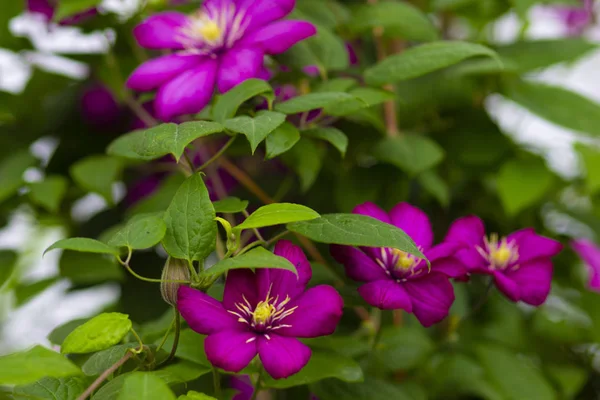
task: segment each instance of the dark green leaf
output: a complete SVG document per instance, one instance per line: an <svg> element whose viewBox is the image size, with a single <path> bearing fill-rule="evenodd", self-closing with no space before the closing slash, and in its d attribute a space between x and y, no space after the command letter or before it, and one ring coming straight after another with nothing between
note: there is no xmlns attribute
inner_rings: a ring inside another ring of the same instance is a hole
<svg viewBox="0 0 600 400"><path fill-rule="evenodd" d="M597 44L592 43L580 38L564 38L557 39L530 41L520 41L496 48L496 50L507 69L520 73L527 72L538 69L547 67L562 62L566 62L576 60L591 51L597 48Z"/></svg>
<svg viewBox="0 0 600 400"><path fill-rule="evenodd" d="M600 190L600 150L584 144L576 144L575 148L581 157L581 159L585 168L585 180L588 191L593 194Z"/></svg>
<svg viewBox="0 0 600 400"><path fill-rule="evenodd" d="M202 366L211 367L211 365L207 359L204 349L205 336L199 334L190 329L183 329L180 333L179 341L176 353L177 357L183 360L189 361ZM164 348L171 349L174 342L174 333L171 333L164 344Z"/></svg>
<svg viewBox="0 0 600 400"><path fill-rule="evenodd" d="M127 247L136 250L149 248L154 246L162 240L166 232L166 225L162 218L154 214L148 215L139 215L133 218L121 229L114 234L108 242L109 246L120 247Z"/></svg>
<svg viewBox="0 0 600 400"><path fill-rule="evenodd" d="M373 155L379 160L396 166L412 176L417 175L432 168L441 162L444 157L444 151L437 143L425 136L415 135L404 135L399 137L383 139L377 144L373 150Z"/></svg>
<svg viewBox="0 0 600 400"><path fill-rule="evenodd" d="M212 367L205 366L185 361L181 361L176 363L170 364L162 369L153 371L152 374L160 378L168 384L170 385L192 381L212 371Z"/></svg>
<svg viewBox="0 0 600 400"><path fill-rule="evenodd" d="M46 249L44 253L56 249L60 249L91 253L108 254L118 256L119 252L117 249L97 240L88 238L70 238L64 239L58 241Z"/></svg>
<svg viewBox="0 0 600 400"><path fill-rule="evenodd" d="M142 399L147 400L175 400L176 398L165 382L160 378L149 372L137 372L130 375L124 380L122 388L117 400L138 400Z"/></svg>
<svg viewBox="0 0 600 400"><path fill-rule="evenodd" d="M125 356L129 349L134 349L140 346L138 343L126 343L128 344L117 345L93 354L82 366L82 371L89 376L99 375Z"/></svg>
<svg viewBox="0 0 600 400"><path fill-rule="evenodd" d="M94 352L106 349L117 344L122 340L132 327L132 323L127 314L117 313L103 313L95 317L74 329L66 338L62 344L61 352L66 354L73 353L87 353Z"/></svg>
<svg viewBox="0 0 600 400"><path fill-rule="evenodd" d="M324 380L309 386L311 392L315 394L320 400L394 400L419 400L412 395L410 390L401 385L373 378L366 378L364 383L348 383L333 379Z"/></svg>
<svg viewBox="0 0 600 400"><path fill-rule="evenodd" d="M84 391L87 385L82 379L78 377L62 378L60 379L45 377L34 383L27 385L15 387L13 394L13 400L43 400L47 399L64 400L76 400Z"/></svg>
<svg viewBox="0 0 600 400"><path fill-rule="evenodd" d="M10 279L15 268L18 256L15 252L8 250L0 250L0 287L2 287L7 280Z"/></svg>
<svg viewBox="0 0 600 400"><path fill-rule="evenodd" d="M434 344L423 328L411 327L395 328L390 328L384 329L381 340L376 349L375 355L378 366L383 367L390 371L405 370L417 367L427 359L435 349Z"/></svg>
<svg viewBox="0 0 600 400"><path fill-rule="evenodd" d="M302 191L307 191L314 183L317 178L322 167L325 150L324 148L318 146L315 142L305 138L301 138L291 150L287 152L282 156L285 163L289 165L298 175L300 179L301 187Z"/></svg>
<svg viewBox="0 0 600 400"><path fill-rule="evenodd" d="M115 258L107 256L103 254L85 253L70 251L64 251L61 256L59 263L60 276L70 279L75 284L87 285L100 283L111 280L122 281L124 277L123 267L117 263Z"/></svg>
<svg viewBox="0 0 600 400"><path fill-rule="evenodd" d="M343 92L317 92L299 96L298 96L284 102L280 103L275 106L275 110L287 114L294 114L322 108L329 106L336 106L341 103L358 101L358 99L350 94Z"/></svg>
<svg viewBox="0 0 600 400"><path fill-rule="evenodd" d="M551 377L556 381L557 381L561 389L563 395L565 399L575 399L578 394L589 379L589 373L585 368L575 365L563 364L565 365L549 365L545 367Z"/></svg>
<svg viewBox="0 0 600 400"><path fill-rule="evenodd" d="M300 139L300 134L297 128L289 122L285 122L268 136L267 135L266 144L266 159L271 159L279 155L284 153L293 147Z"/></svg>
<svg viewBox="0 0 600 400"><path fill-rule="evenodd" d="M4 201L15 193L16 193L23 183L23 175L25 171L36 163L36 159L28 152L24 151L22 152L18 152L2 159L0 163L0 182L3 182L0 186L0 202Z"/></svg>
<svg viewBox="0 0 600 400"><path fill-rule="evenodd" d="M32 201L33 202L43 207L50 212L56 213L59 210L60 204L66 193L68 186L68 181L64 177L56 175L57 176L50 176L42 181L28 184L30 189L29 195Z"/></svg>
<svg viewBox="0 0 600 400"><path fill-rule="evenodd" d="M287 51L284 57L285 64L299 69L308 66L316 66L321 70L343 70L349 67L349 58L347 49L344 41L330 30L325 27L315 24L317 28L318 34L300 42Z"/></svg>
<svg viewBox="0 0 600 400"><path fill-rule="evenodd" d="M103 0L62 0L57 3L55 12L53 16L54 21L59 21L68 17L71 17L83 12L91 9L98 6Z"/></svg>
<svg viewBox="0 0 600 400"><path fill-rule="evenodd" d="M263 206L258 209L250 215L240 224L233 228L239 230L265 227L293 222L309 220L319 218L319 214L313 210L305 206L291 203L276 203Z"/></svg>
<svg viewBox="0 0 600 400"><path fill-rule="evenodd" d="M81 375L81 370L65 357L58 353L40 346L36 346L27 351L15 353L0 357L0 385L15 385L32 383L42 378L47 377L57 378L77 375Z"/></svg>
<svg viewBox="0 0 600 400"><path fill-rule="evenodd" d="M418 176L418 180L425 190L431 194L443 207L448 207L450 202L450 189L445 181L433 170L429 170L424 172Z"/></svg>
<svg viewBox="0 0 600 400"><path fill-rule="evenodd" d="M267 81L257 79L249 79L230 90L218 98L212 110L212 114L215 121L222 123L227 119L235 116L238 109L243 103L252 98L259 95L264 96L270 104L274 98L273 90Z"/></svg>
<svg viewBox="0 0 600 400"><path fill-rule="evenodd" d="M344 158L347 149L348 143L348 139L346 135L337 128L329 127L319 127L303 131L302 130L302 135L309 136L318 139L324 140L332 144L341 154Z"/></svg>
<svg viewBox="0 0 600 400"><path fill-rule="evenodd" d="M222 260L218 262L213 266L205 270L203 274L207 276L218 276L232 269L263 268L275 268L287 270L297 274L295 266L289 261L286 258L275 255L262 247L257 247L241 255L235 257Z"/></svg>
<svg viewBox="0 0 600 400"><path fill-rule="evenodd" d="M107 202L113 203L112 185L118 180L124 166L122 161L114 157L101 155L103 156L90 156L78 162L71 167L70 173L77 185L84 190L98 194L105 198Z"/></svg>
<svg viewBox="0 0 600 400"><path fill-rule="evenodd" d="M128 215L132 216L145 213L163 212L168 208L176 192L186 179L182 174L173 174L164 180L156 191L147 197L140 200L128 210Z"/></svg>
<svg viewBox="0 0 600 400"><path fill-rule="evenodd" d="M194 174L187 179L178 190L165 214L164 220L167 226L167 232L162 242L165 249L169 255L176 258L185 259L190 262L204 260L213 250L215 246L217 227L214 220L216 214L203 179L199 174Z"/></svg>
<svg viewBox="0 0 600 400"><path fill-rule="evenodd" d="M216 201L212 203L215 209L215 212L220 213L236 213L243 212L248 206L249 202L246 200L242 200L236 197L229 197L222 200Z"/></svg>
<svg viewBox="0 0 600 400"><path fill-rule="evenodd" d="M250 144L253 155L258 146L265 138L285 121L285 115L279 112L267 111L261 111L254 117L242 116L230 119L225 121L224 124L228 130L245 135Z"/></svg>

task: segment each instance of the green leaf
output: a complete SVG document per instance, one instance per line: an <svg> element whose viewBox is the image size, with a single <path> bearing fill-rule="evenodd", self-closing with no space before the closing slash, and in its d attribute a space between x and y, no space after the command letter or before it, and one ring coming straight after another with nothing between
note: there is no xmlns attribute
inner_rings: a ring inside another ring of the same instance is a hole
<svg viewBox="0 0 600 400"><path fill-rule="evenodd" d="M513 160L509 161L502 166L499 172L497 180L497 186L499 195L505 210L510 215L515 215L524 209L528 207L536 204L543 199L545 195L552 186L554 181L554 177L541 160L535 159L529 160Z"/></svg>
<svg viewBox="0 0 600 400"><path fill-rule="evenodd" d="M246 229L257 228L308 220L319 218L319 214L313 210L305 206L291 203L276 203L263 206L258 209L246 218L241 224L233 228L240 231Z"/></svg>
<svg viewBox="0 0 600 400"><path fill-rule="evenodd" d="M127 215L134 216L138 214L158 212L164 212L170 204L176 192L186 179L182 174L173 174L164 180L160 185L156 191L149 196L140 200L128 210Z"/></svg>
<svg viewBox="0 0 600 400"><path fill-rule="evenodd" d="M580 366L567 364L561 365L554 364L546 366L546 369L551 377L558 383L565 399L575 399L578 394L582 389L588 380L590 374L586 369Z"/></svg>
<svg viewBox="0 0 600 400"><path fill-rule="evenodd" d="M490 379L504 394L506 399L513 400L519 400L523 399L534 400L552 400L557 398L552 386L548 383L541 372L535 367L531 361L497 345L488 344L476 346L475 351L486 373Z"/></svg>
<svg viewBox="0 0 600 400"><path fill-rule="evenodd" d="M50 176L42 181L28 184L30 189L29 195L32 201L50 212L55 213L59 211L60 204L66 193L68 186L68 181L62 176L54 175L56 176Z"/></svg>
<svg viewBox="0 0 600 400"><path fill-rule="evenodd" d="M189 391L186 395L182 395L178 397L178 400L217 400L215 397L209 396L203 393L201 393L194 391Z"/></svg>
<svg viewBox="0 0 600 400"><path fill-rule="evenodd" d="M302 135L303 135L327 141L332 145L341 153L342 157L345 157L346 152L348 144L348 138L343 132L336 128L330 127L318 127L316 128L302 131Z"/></svg>
<svg viewBox="0 0 600 400"><path fill-rule="evenodd" d="M418 249L410 237L401 229L368 216L356 214L325 214L316 219L288 224L287 227L290 231L301 234L317 242L331 244L373 247L388 247L398 249L424 259L426 258Z"/></svg>
<svg viewBox="0 0 600 400"><path fill-rule="evenodd" d="M268 111L261 111L254 117L242 116L226 120L224 124L228 130L245 135L250 143L252 154L254 153L260 143L272 132L282 124L284 123L286 117L283 113Z"/></svg>
<svg viewBox="0 0 600 400"><path fill-rule="evenodd" d="M193 261L202 261L213 251L216 242L217 226L214 220L216 214L203 179L199 174L195 174L186 179L177 192L165 214L164 220L167 226L167 231L162 243L168 254L173 257Z"/></svg>
<svg viewBox="0 0 600 400"><path fill-rule="evenodd" d="M14 387L13 400L42 400L46 399L67 400L76 400L84 391L87 386L85 382L79 377L62 378L60 379L45 377L34 383L27 385Z"/></svg>
<svg viewBox="0 0 600 400"><path fill-rule="evenodd" d="M162 218L154 214L148 215L139 215L133 218L121 229L116 232L108 242L109 246L120 247L127 247L135 250L146 249L154 246L162 240L166 232L166 225Z"/></svg>
<svg viewBox="0 0 600 400"><path fill-rule="evenodd" d="M249 79L230 90L218 98L212 110L212 115L215 121L223 123L226 119L234 117L239 107L245 102L253 97L261 95L270 103L274 100L273 90L269 83L260 79Z"/></svg>
<svg viewBox="0 0 600 400"><path fill-rule="evenodd" d="M600 150L578 142L575 147L580 156L585 168L585 182L589 193L593 194L600 190Z"/></svg>
<svg viewBox="0 0 600 400"><path fill-rule="evenodd" d="M410 175L415 176L432 168L439 164L444 159L444 150L434 141L425 136L415 135L404 135L399 137L383 139L373 148L373 156L379 160L394 165Z"/></svg>
<svg viewBox="0 0 600 400"><path fill-rule="evenodd" d="M235 257L222 260L218 262L213 266L207 269L203 273L204 276L218 276L230 270L235 269L260 268L274 268L287 270L297 274L295 266L289 261L286 258L275 255L262 247L257 247L241 255Z"/></svg>
<svg viewBox="0 0 600 400"><path fill-rule="evenodd" d="M160 378L151 373L137 372L128 376L124 381L122 389L117 400L138 400L142 399L147 400L175 400L176 398L165 382Z"/></svg>
<svg viewBox="0 0 600 400"><path fill-rule="evenodd" d="M400 384L396 384L373 378L366 378L364 383L349 383L333 379L324 380L310 385L308 390L321 400L396 400L417 400L408 388Z"/></svg>
<svg viewBox="0 0 600 400"><path fill-rule="evenodd" d="M8 250L0 250L0 287L2 287L6 281L10 279L15 269L18 256L14 251Z"/></svg>
<svg viewBox="0 0 600 400"><path fill-rule="evenodd" d="M65 357L58 353L40 346L36 346L27 351L11 354L0 357L0 385L15 385L32 383L44 377L58 378L81 374L80 369Z"/></svg>
<svg viewBox="0 0 600 400"><path fill-rule="evenodd" d="M431 194L443 207L448 207L450 203L450 189L447 183L433 170L429 170L424 172L418 176L418 180L425 190Z"/></svg>
<svg viewBox="0 0 600 400"><path fill-rule="evenodd" d="M351 101L346 101L336 104L328 106L324 109L324 113L333 116L347 116L356 113L362 109L374 106L383 103L383 102L395 99L395 95L393 93L380 89L365 87L360 87L350 91L349 94L355 97L355 100Z"/></svg>
<svg viewBox="0 0 600 400"><path fill-rule="evenodd" d="M56 9L52 19L55 21L59 21L68 17L71 17L77 14L81 13L97 6L103 1L99 0L62 0L57 3Z"/></svg>
<svg viewBox="0 0 600 400"><path fill-rule="evenodd" d="M23 183L23 175L26 170L35 164L37 160L27 151L22 151L8 156L0 161L0 182L3 182L0 186L0 202L2 202L17 192Z"/></svg>
<svg viewBox="0 0 600 400"><path fill-rule="evenodd" d="M34 283L21 284L15 288L16 305L20 306L43 292L57 282L57 278L53 277L34 282Z"/></svg>
<svg viewBox="0 0 600 400"><path fill-rule="evenodd" d="M206 121L193 121L183 123L179 125L172 123L162 124L146 130L139 130L121 136L111 143L107 150L108 154L132 159L148 161L160 158L169 154L173 155L178 162L187 145L199 138L222 132L224 128L218 123Z"/></svg>
<svg viewBox="0 0 600 400"><path fill-rule="evenodd" d="M115 257L110 257L104 254L86 253L71 251L64 251L61 256L59 263L60 276L70 279L75 285L88 285L106 282L107 281L122 281L124 277L123 267L117 263Z"/></svg>
<svg viewBox="0 0 600 400"><path fill-rule="evenodd" d="M122 340L132 327L132 323L127 314L117 313L102 313L76 328L67 336L62 345L61 352L66 354L75 353L87 353L94 352L106 349L117 344Z"/></svg>
<svg viewBox="0 0 600 400"><path fill-rule="evenodd" d="M229 197L222 200L217 201L213 202L213 205L216 213L236 213L243 212L248 206L249 202L246 200L242 200L236 197Z"/></svg>
<svg viewBox="0 0 600 400"><path fill-rule="evenodd" d="M364 33L375 28L382 28L385 36L404 39L410 41L432 41L438 39L438 34L435 27L425 14L424 14L417 8L407 3L393 2L381 2L374 4L364 5L356 9L352 20L349 26L356 34Z"/></svg>
<svg viewBox="0 0 600 400"><path fill-rule="evenodd" d="M314 90L314 92L348 92L349 90L357 85L357 81L352 78L334 78L318 83L318 86Z"/></svg>
<svg viewBox="0 0 600 400"><path fill-rule="evenodd" d="M119 256L119 250L97 240L88 238L66 238L68 239L63 239L56 242L45 250L44 254L49 251L56 249L60 249L91 253L108 254Z"/></svg>
<svg viewBox="0 0 600 400"><path fill-rule="evenodd" d="M291 99L276 105L274 110L287 114L295 114L323 108L329 106L335 106L345 102L356 102L358 99L350 94L343 92L316 92L291 98Z"/></svg>
<svg viewBox="0 0 600 400"><path fill-rule="evenodd" d="M402 53L388 57L374 66L369 68L365 72L366 84L378 86L390 83L394 83L417 77L451 66L471 57L482 56L492 57L500 62L497 55L493 50L481 45L467 42L451 41L439 41L425 44L407 49Z"/></svg>
<svg viewBox="0 0 600 400"><path fill-rule="evenodd" d="M359 382L363 380L363 373L361 368L354 360L335 353L314 351L307 365L299 372L286 379L280 379L276 380L266 375L264 382L265 387L281 389L308 384L328 378L336 378L346 382Z"/></svg>
<svg viewBox="0 0 600 400"><path fill-rule="evenodd" d="M76 328L81 325L90 320L92 318L85 318L83 319L78 319L67 322L57 327L48 335L48 339L52 344L61 345L66 337Z"/></svg>
<svg viewBox="0 0 600 400"><path fill-rule="evenodd" d="M211 365L207 359L204 349L205 336L201 335L190 329L181 329L179 341L176 352L176 357L203 366L211 368ZM174 333L171 333L165 342L164 348L168 349L172 348L174 341ZM159 344L162 338L156 343Z"/></svg>
<svg viewBox="0 0 600 400"><path fill-rule="evenodd" d="M82 369L85 375L92 376L99 375L125 356L129 349L133 349L139 347L139 344L134 342L125 344L117 345L95 353L83 364Z"/></svg>
<svg viewBox="0 0 600 400"><path fill-rule="evenodd" d="M284 54L283 59L285 64L299 69L308 66L314 65L321 70L344 70L348 68L349 64L349 58L347 49L343 40L337 35L325 27L315 23L317 30L317 34L305 40L299 42Z"/></svg>
<svg viewBox="0 0 600 400"><path fill-rule="evenodd" d="M108 203L113 204L112 185L118 180L124 166L122 161L114 157L101 155L99 156L90 156L74 164L70 169L70 173L77 185L82 189L86 191L96 193L105 198Z"/></svg>
<svg viewBox="0 0 600 400"><path fill-rule="evenodd" d="M285 122L272 132L266 139L266 159L271 159L286 152L294 146L300 139L300 133L296 127L290 123Z"/></svg>
<svg viewBox="0 0 600 400"><path fill-rule="evenodd" d="M206 366L199 365L185 361L181 361L176 363L170 364L164 368L151 372L156 376L160 378L168 384L170 385L174 384L183 383L195 380L201 376L211 372L214 368Z"/></svg>
<svg viewBox="0 0 600 400"><path fill-rule="evenodd" d="M417 367L426 361L429 356L434 352L435 347L433 342L422 327L406 327L398 328L394 327L384 328L380 342L377 347L374 355L378 366L383 367L390 371L405 370Z"/></svg>
<svg viewBox="0 0 600 400"><path fill-rule="evenodd" d="M325 149L319 146L315 143L307 138L301 138L292 149L283 155L283 161L293 169L298 175L300 179L301 187L302 191L307 191L314 183L318 176L323 164L323 158L325 154Z"/></svg>
<svg viewBox="0 0 600 400"><path fill-rule="evenodd" d="M517 103L543 118L558 125L592 135L600 135L600 104L576 93L566 89L541 83L529 82L521 80L513 80L505 86L504 94L511 100Z"/></svg>

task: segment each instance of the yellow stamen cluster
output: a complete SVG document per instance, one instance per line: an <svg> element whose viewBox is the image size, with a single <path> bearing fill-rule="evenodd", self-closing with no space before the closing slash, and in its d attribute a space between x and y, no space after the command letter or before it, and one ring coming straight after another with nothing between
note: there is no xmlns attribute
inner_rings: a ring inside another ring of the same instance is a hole
<svg viewBox="0 0 600 400"><path fill-rule="evenodd" d="M396 257L396 261L394 267L401 270L407 271L411 269L414 265L417 260L409 254L403 251L393 248L395 249L391 249L392 254Z"/></svg>
<svg viewBox="0 0 600 400"><path fill-rule="evenodd" d="M519 260L518 249L514 242L508 242L506 237L499 239L498 234L490 234L490 238L484 238L486 250L479 247L477 247L478 252L490 263L490 267L494 269L498 268L503 269Z"/></svg>

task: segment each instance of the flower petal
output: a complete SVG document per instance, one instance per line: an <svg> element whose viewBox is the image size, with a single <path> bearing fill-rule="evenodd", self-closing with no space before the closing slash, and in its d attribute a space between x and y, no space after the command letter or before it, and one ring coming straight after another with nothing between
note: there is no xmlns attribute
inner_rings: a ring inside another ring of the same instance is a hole
<svg viewBox="0 0 600 400"><path fill-rule="evenodd" d="M404 284L406 291L410 297L413 305L413 311L418 320L423 326L428 327L443 320L448 314L451 306L455 299L453 287L448 278L442 273L432 272L422 278L414 280L410 280Z"/></svg>
<svg viewBox="0 0 600 400"><path fill-rule="evenodd" d="M177 307L183 318L193 330L201 334L209 334L223 330L241 330L245 329L245 325L237 321L237 318L225 310L220 302L206 294L198 290L185 286L180 286L178 290L178 296Z"/></svg>
<svg viewBox="0 0 600 400"><path fill-rule="evenodd" d="M571 242L571 246L573 249L582 259L586 265L589 271L589 276L588 287L595 291L600 291L600 249L591 241L584 239L578 239Z"/></svg>
<svg viewBox="0 0 600 400"><path fill-rule="evenodd" d="M456 242L468 245L478 245L482 246L485 233L485 228L483 222L479 217L472 215L463 217L456 220L452 223L444 240L444 242Z"/></svg>
<svg viewBox="0 0 600 400"><path fill-rule="evenodd" d="M295 0L237 0L238 9L245 14L249 24L248 32L264 26L264 25L282 18L289 14L295 8Z"/></svg>
<svg viewBox="0 0 600 400"><path fill-rule="evenodd" d="M256 275L251 269L235 269L228 271L223 296L223 305L225 309L232 310L236 309L235 303L245 304L246 300L253 306L259 302L256 285Z"/></svg>
<svg viewBox="0 0 600 400"><path fill-rule="evenodd" d="M217 332L206 337L204 345L207 358L213 365L226 371L237 373L247 366L257 354L257 337L255 333L251 332L229 331Z"/></svg>
<svg viewBox="0 0 600 400"><path fill-rule="evenodd" d="M266 54L280 54L286 51L298 42L316 34L317 31L314 25L307 21L287 20L272 23L261 28L247 35L239 44L260 47Z"/></svg>
<svg viewBox="0 0 600 400"><path fill-rule="evenodd" d="M298 277L292 272L287 270L267 268L258 269L256 273L257 277L257 285L259 298L262 299L268 295L274 297L279 296L280 301L284 299L289 295L292 299L304 292L306 286L310 280L312 275L312 270L310 264L301 248L286 240L279 240L274 249L274 254L288 259L296 268L298 273Z"/></svg>
<svg viewBox="0 0 600 400"><path fill-rule="evenodd" d="M357 206L353 209L352 213L357 214L365 215L379 220L386 223L390 224L392 223L387 213L382 209L375 204L371 202L366 202Z"/></svg>
<svg viewBox="0 0 600 400"><path fill-rule="evenodd" d="M184 48L178 38L180 29L189 22L189 17L182 13L169 11L155 14L145 20L134 28L133 33L140 46L150 49L168 49L179 50Z"/></svg>
<svg viewBox="0 0 600 400"><path fill-rule="evenodd" d="M552 262L546 258L533 260L520 266L516 271L506 273L507 278L514 282L519 290L520 296L519 300L531 305L538 306L545 302L551 289L551 285L553 270Z"/></svg>
<svg viewBox="0 0 600 400"><path fill-rule="evenodd" d="M185 55L173 54L156 58L148 61L142 64L137 68L133 72L129 77L125 85L131 89L141 91L147 91L152 90L160 86L189 69L193 68L201 63L204 57L199 55Z"/></svg>
<svg viewBox="0 0 600 400"><path fill-rule="evenodd" d="M327 285L320 285L309 289L286 307L288 309L297 307L291 315L282 320L282 324L291 326L277 329L276 333L286 336L309 338L328 335L332 334L335 330L343 312L343 300L339 293L332 287Z"/></svg>
<svg viewBox="0 0 600 400"><path fill-rule="evenodd" d="M542 236L536 234L533 228L526 228L513 233L507 237L507 241L510 242L515 241L518 247L519 258L518 262L523 263L537 258L548 257L553 257L561 251L563 247L561 243L552 239Z"/></svg>
<svg viewBox="0 0 600 400"><path fill-rule="evenodd" d="M387 279L388 277L385 269L379 265L368 256L360 250L351 246L331 245L330 248L330 253L336 261L344 266L346 273L351 279L362 282L369 282L379 280Z"/></svg>
<svg viewBox="0 0 600 400"><path fill-rule="evenodd" d="M383 309L402 309L410 313L413 309L413 305L410 298L402 285L391 279L386 279L367 283L359 287L358 290L360 294L366 302L373 306Z"/></svg>
<svg viewBox="0 0 600 400"><path fill-rule="evenodd" d="M433 233L428 216L420 209L411 205L408 203L402 202L393 207L389 213L392 224L401 229L411 237L416 244L426 250L430 248L433 242Z"/></svg>
<svg viewBox="0 0 600 400"><path fill-rule="evenodd" d="M438 259L432 262L431 261L431 265L432 271L439 272L444 274L449 277L456 278L460 278L465 276L469 272L465 265L457 259L453 257L445 257L447 258Z"/></svg>
<svg viewBox="0 0 600 400"><path fill-rule="evenodd" d="M222 56L217 81L217 88L222 94L248 79L258 77L262 71L264 59L264 55L263 51L257 48L241 47L237 47L228 51Z"/></svg>
<svg viewBox="0 0 600 400"><path fill-rule="evenodd" d="M516 302L520 300L520 291L518 286L515 282L505 275L500 271L494 271L493 274L494 280L497 287L504 295L512 301Z"/></svg>
<svg viewBox="0 0 600 400"><path fill-rule="evenodd" d="M26 6L29 12L42 14L45 18L49 20L53 17L54 13L54 9L48 0L27 0Z"/></svg>
<svg viewBox="0 0 600 400"><path fill-rule="evenodd" d="M286 378L300 371L308 362L311 356L311 352L310 348L295 338L281 336L274 334L269 334L268 339L266 335L258 337L258 351L260 358L267 373L275 379Z"/></svg>
<svg viewBox="0 0 600 400"><path fill-rule="evenodd" d="M159 90L156 96L155 107L158 117L164 121L169 121L174 117L179 115L196 113L202 110L211 100L214 89L218 64L215 60L209 59L200 65L186 71L164 85Z"/></svg>
<svg viewBox="0 0 600 400"><path fill-rule="evenodd" d="M459 243L453 242L444 242L430 248L430 249L425 252L427 259L432 262L438 259L449 257L453 255L462 247Z"/></svg>

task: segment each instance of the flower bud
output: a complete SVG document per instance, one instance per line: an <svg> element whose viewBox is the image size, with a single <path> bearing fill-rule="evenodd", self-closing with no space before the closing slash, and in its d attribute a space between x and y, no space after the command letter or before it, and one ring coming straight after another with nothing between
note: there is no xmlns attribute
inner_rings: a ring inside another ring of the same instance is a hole
<svg viewBox="0 0 600 400"><path fill-rule="evenodd" d="M186 260L178 259L169 257L163 269L161 279L162 281L160 286L161 294L165 302L175 307L177 303L177 295L178 289L181 283L170 282L173 281L190 281L190 272Z"/></svg>

